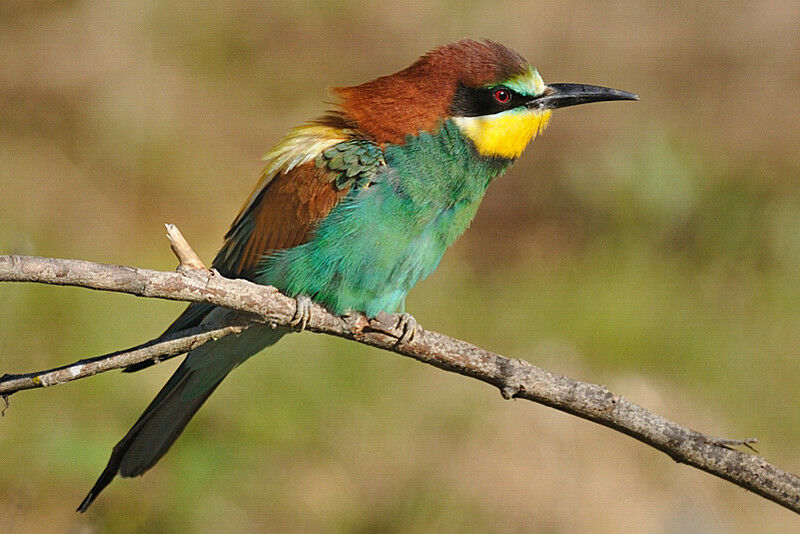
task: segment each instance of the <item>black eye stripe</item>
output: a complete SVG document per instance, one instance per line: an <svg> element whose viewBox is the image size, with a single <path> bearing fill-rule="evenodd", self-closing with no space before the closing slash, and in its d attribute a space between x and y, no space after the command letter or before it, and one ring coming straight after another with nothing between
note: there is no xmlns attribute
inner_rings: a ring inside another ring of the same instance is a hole
<svg viewBox="0 0 800 534"><path fill-rule="evenodd" d="M516 92L504 86L497 86L490 88L471 88L463 86L459 86L454 96L450 109L450 115L466 117L490 115L523 105L531 99ZM502 91L506 91L508 99L504 101L496 96Z"/></svg>

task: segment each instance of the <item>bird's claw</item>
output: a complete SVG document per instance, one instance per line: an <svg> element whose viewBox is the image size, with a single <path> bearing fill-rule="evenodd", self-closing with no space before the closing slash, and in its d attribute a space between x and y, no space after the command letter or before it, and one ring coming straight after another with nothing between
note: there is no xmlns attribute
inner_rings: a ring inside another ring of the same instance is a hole
<svg viewBox="0 0 800 534"><path fill-rule="evenodd" d="M308 296L300 294L296 298L296 309L294 315L289 323L292 327L296 327L298 332L302 332L306 327L311 317L311 300Z"/></svg>
<svg viewBox="0 0 800 534"><path fill-rule="evenodd" d="M397 344L400 345L413 341L419 328L419 325L416 319L410 314L406 313L401 313L396 328L402 332L402 333L398 340Z"/></svg>

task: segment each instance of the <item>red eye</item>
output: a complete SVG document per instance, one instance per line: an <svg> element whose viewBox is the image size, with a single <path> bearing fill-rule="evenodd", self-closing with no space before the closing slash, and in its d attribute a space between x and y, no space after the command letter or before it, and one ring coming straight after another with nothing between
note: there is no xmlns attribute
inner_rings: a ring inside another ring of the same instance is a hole
<svg viewBox="0 0 800 534"><path fill-rule="evenodd" d="M495 99L498 103L504 104L508 103L511 99L511 92L506 89L498 89L494 91L493 95Z"/></svg>

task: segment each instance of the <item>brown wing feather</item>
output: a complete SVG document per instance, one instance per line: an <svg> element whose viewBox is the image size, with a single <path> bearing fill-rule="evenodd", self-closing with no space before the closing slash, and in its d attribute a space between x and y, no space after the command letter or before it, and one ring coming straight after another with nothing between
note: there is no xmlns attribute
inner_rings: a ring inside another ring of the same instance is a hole
<svg viewBox="0 0 800 534"><path fill-rule="evenodd" d="M270 251L294 247L306 242L317 222L328 214L347 192L349 188L336 190L329 170L316 168L314 161L297 166L285 173L279 172L255 192L235 221L226 236L224 243L212 266L226 277L252 279L263 256ZM205 303L192 303L168 328L162 335L167 335L199 324L215 306ZM125 372L135 372L153 365L153 360L125 367Z"/></svg>
<svg viewBox="0 0 800 534"><path fill-rule="evenodd" d="M315 159L323 151L339 143L352 139L359 134L347 128L351 125L341 116L334 114L313 123L294 129L265 156L267 166L253 192L234 221L212 266L226 277L252 279L263 256L271 251L289 248L305 243L319 220L325 217L347 193L349 187L338 189L334 180L339 174L316 166ZM193 303L167 328L162 337L200 324L214 306L206 303ZM155 362L148 361L125 368L125 372L134 372L150 366Z"/></svg>
<svg viewBox="0 0 800 534"><path fill-rule="evenodd" d="M224 276L251 279L254 275L261 258L270 251L295 247L306 242L317 222L326 216L343 197L349 189L337 190L330 178L329 171L318 168L313 161L295 167L285 173L279 173L273 177L247 206L237 219L226 236L225 241L213 264Z"/></svg>

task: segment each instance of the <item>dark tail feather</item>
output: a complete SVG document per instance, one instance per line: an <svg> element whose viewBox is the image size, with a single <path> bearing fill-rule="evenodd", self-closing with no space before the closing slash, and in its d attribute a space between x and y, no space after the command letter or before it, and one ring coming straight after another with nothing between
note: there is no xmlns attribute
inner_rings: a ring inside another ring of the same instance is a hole
<svg viewBox="0 0 800 534"><path fill-rule="evenodd" d="M183 393L191 382L195 371L188 368L184 363L174 374L130 430L118 443L113 450L107 466L78 508L78 512L85 512L99 494L113 479L117 474L123 477L134 477L142 474L155 464L168 450L182 432L189 421L220 383L224 376L200 395L187 398Z"/></svg>
<svg viewBox="0 0 800 534"><path fill-rule="evenodd" d="M117 474L123 477L134 477L142 474L154 465L168 450L184 429L192 417L221 382L234 368L265 347L278 341L289 330L283 329L273 330L267 326L254 326L240 334L227 336L221 339L204 344L193 350L189 354L130 430L114 448L106 467L91 490L78 508L78 512L84 512Z"/></svg>

